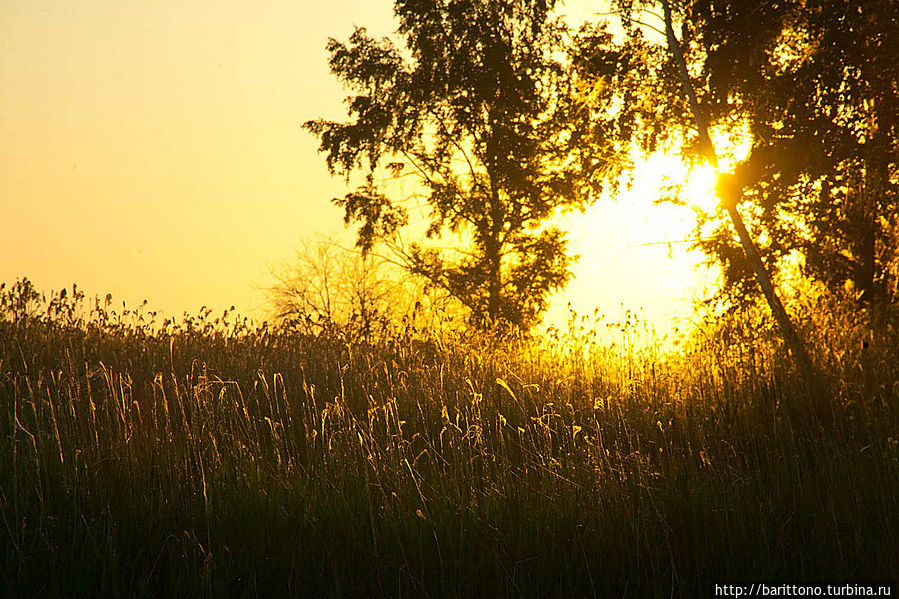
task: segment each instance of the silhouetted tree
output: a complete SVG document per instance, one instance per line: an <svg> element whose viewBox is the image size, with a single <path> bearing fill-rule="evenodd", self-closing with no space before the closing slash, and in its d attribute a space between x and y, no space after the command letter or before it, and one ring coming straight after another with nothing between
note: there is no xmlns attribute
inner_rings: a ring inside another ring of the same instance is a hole
<svg viewBox="0 0 899 599"><path fill-rule="evenodd" d="M357 28L347 43L329 40L330 68L352 93L347 99L350 122L310 121L304 126L319 137L330 171L347 176L358 170L367 176L359 189L333 201L344 209L346 224L359 223L358 246L366 252L377 239L392 240L409 221L408 208L378 182L379 168L397 175L411 171L422 186L428 210L427 237L436 238L447 232L464 238L468 244L446 252L418 241L402 249L407 268L458 298L478 321L505 321L528 328L545 308L548 294L569 281L571 261L564 233L546 222L560 209L582 209L616 165L595 107L612 103L613 89L594 90L589 106L581 97L574 61L565 51L568 32L562 22L551 17L555 0L398 0L394 6L404 49L387 39L376 40ZM602 65L614 77L614 62ZM610 35L595 37L608 44Z"/></svg>
<svg viewBox="0 0 899 599"><path fill-rule="evenodd" d="M277 322L296 327L307 334L316 334L332 329L356 332L366 338L405 323L418 325L438 318L442 321L452 320L457 315L453 303L434 291L427 292L419 280L411 280L396 265L373 253L363 256L360 252L343 247L333 239L323 238L306 242L298 249L294 260L283 264L272 272L275 282L268 290L272 315Z"/></svg>
<svg viewBox="0 0 899 599"><path fill-rule="evenodd" d="M710 124L727 127L746 122L752 137L751 155L719 187L729 203L742 203L743 212L750 216L766 266L774 271L785 265L784 257L799 254L806 273L833 288L853 287L862 301L896 301L899 252L899 43L899 4L892 2L848 2L837 0L790 0L764 4L753 0L690 0L675 4L685 56L696 85L698 101ZM729 228L721 220L709 235L710 222L701 223L707 234L699 246L722 261L733 296L744 296L756 283L743 253L735 247ZM677 102L658 94L658 102Z"/></svg>
<svg viewBox="0 0 899 599"><path fill-rule="evenodd" d="M631 63L642 65L647 75L636 87L644 92L633 112L639 121L653 125L645 128L643 134L620 138L620 142L629 143L649 154L659 146L670 146L672 141L679 142L691 159L701 158L707 161L718 171L718 153L711 137L711 126L708 113L701 103L702 82L695 81L695 66L688 62L690 57L675 32L671 0L618 0L617 6L628 42L621 47ZM742 254L761 288L784 338L803 372L811 372L811 366L805 348L796 331L775 290L768 270L760 257L756 243L750 235L735 202L722 202L733 228L737 233ZM652 28L662 39L653 46L644 39L644 28ZM656 20L655 25L649 25L641 19L648 15Z"/></svg>
<svg viewBox="0 0 899 599"><path fill-rule="evenodd" d="M345 327L352 324L366 332L385 319L390 320L396 317L397 301L402 295L399 284L384 273L384 264L373 257L363 257L345 250L332 240L322 239L314 242L307 242L298 250L294 261L284 264L273 273L276 283L268 290L274 317L279 321L295 323L309 333L314 333L331 326Z"/></svg>
<svg viewBox="0 0 899 599"><path fill-rule="evenodd" d="M899 158L899 44L899 6L894 2L847 3L830 0L792 1L765 10L770 33L748 36L756 40L746 51L717 42L757 26L758 18L745 2L725 9L712 3L698 7L702 27L696 35L709 50L706 70L714 79L712 104L725 105L724 86L748 100L746 114L755 140L751 157L735 172L743 196L760 208L760 222L771 239L772 250L779 253L797 251L803 256L807 273L835 288L850 282L863 302L895 299L896 272L889 271L899 249L896 226L899 215L899 180L896 175Z"/></svg>

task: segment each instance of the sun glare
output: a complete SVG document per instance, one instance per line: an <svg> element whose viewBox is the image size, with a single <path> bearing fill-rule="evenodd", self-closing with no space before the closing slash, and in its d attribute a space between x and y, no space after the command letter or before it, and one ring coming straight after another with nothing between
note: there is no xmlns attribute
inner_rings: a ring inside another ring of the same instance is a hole
<svg viewBox="0 0 899 599"><path fill-rule="evenodd" d="M717 178L717 174L713 166L709 164L696 165L685 173L684 200L687 204L710 214L714 213L718 209L720 201L716 194L715 189Z"/></svg>
<svg viewBox="0 0 899 599"><path fill-rule="evenodd" d="M720 130L712 134L718 161L718 169L708 162L703 162L689 167L684 164L680 157L671 155L663 155L660 159L666 162L665 176L670 184L682 186L683 192L680 199L688 205L701 210L708 214L714 214L720 207L720 201L715 192L718 175L722 173L732 173L736 165L747 158L751 149L751 135L746 124L727 130Z"/></svg>
<svg viewBox="0 0 899 599"><path fill-rule="evenodd" d="M695 300L709 296L718 284L718 271L703 266L706 257L690 249L696 236L696 210L712 215L720 211L720 201L715 191L718 172L732 172L735 165L747 157L751 147L751 137L745 126L713 134L718 154L719 171L708 163L689 165L677 154L656 154L646 157L634 155L633 179L627 189L615 197L603 197L583 213L566 216L558 224L569 232L572 252L580 257L570 285L553 299L546 323L564 327L572 309L579 315L593 314L595 310L613 320L622 319L628 309L653 327L659 336L664 336L691 316Z"/></svg>

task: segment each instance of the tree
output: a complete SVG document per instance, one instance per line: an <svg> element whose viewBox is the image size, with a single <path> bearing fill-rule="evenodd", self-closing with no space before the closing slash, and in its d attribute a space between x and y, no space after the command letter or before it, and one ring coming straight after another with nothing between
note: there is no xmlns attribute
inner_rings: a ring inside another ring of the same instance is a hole
<svg viewBox="0 0 899 599"><path fill-rule="evenodd" d="M329 40L330 68L352 93L347 99L350 122L310 121L304 126L318 137L330 171L347 177L360 170L366 181L354 191L333 201L345 210L345 223L359 225L357 246L367 252L378 239L393 243L408 269L462 301L477 322L504 321L527 328L545 308L548 294L570 280L572 260L564 233L546 223L559 210L583 209L616 167L601 122L595 120L596 107L612 102L612 88L594 93L590 108L582 101L572 59L565 54L566 26L551 17L555 0L398 0L394 5L404 49L387 39L375 40L358 27L346 43ZM392 197L378 173L413 173L423 190L428 213L426 237L435 240L447 233L463 237L466 243L447 252L421 241L401 247L398 234L409 222L409 210L401 198ZM606 63L609 76L614 76L614 64Z"/></svg>
<svg viewBox="0 0 899 599"><path fill-rule="evenodd" d="M307 241L297 250L295 260L284 264L272 273L276 282L268 289L273 315L276 321L290 324L309 334L316 334L331 328L356 331L365 338L400 323L403 318L437 308L440 299L403 279L392 264L372 254L362 256L359 252L344 248L332 239L323 238L315 241Z"/></svg>
<svg viewBox="0 0 899 599"><path fill-rule="evenodd" d="M700 103L700 97L684 51L674 29L674 18L670 0L661 0L661 16L650 9L654 2L621 0L618 4L626 34L632 40L643 41L642 27L649 27L664 36L666 51L663 60L659 61L660 55L645 52L635 55L647 62L655 59L658 63L653 74L662 84L650 92L656 106L672 107L667 109L642 110L650 120L676 126L656 127L647 139L637 142L645 152L657 145L659 137L669 141L672 137L671 129L681 128L683 147L711 163L717 175L719 168L718 155L710 133L708 116ZM724 185L719 174L718 192L724 197L722 204L738 237L743 256L751 268L785 340L801 370L805 373L811 373L812 369L805 347L798 335L774 288L769 272L760 256L755 242L749 234L735 200L739 198L739 191L733 191L733 185ZM661 19L664 29L646 25L641 19L640 10ZM672 86L671 71L676 71L679 85ZM694 123L694 134L687 133L687 123Z"/></svg>
<svg viewBox="0 0 899 599"><path fill-rule="evenodd" d="M331 326L345 327L353 323L368 332L378 320L393 317L394 300L400 295L395 283L391 282L380 272L383 265L371 259L365 259L344 250L334 241L324 239L314 242L307 242L297 251L295 261L284 264L273 273L276 283L268 290L275 319L281 322L294 322L310 334Z"/></svg>
<svg viewBox="0 0 899 599"><path fill-rule="evenodd" d="M426 290L421 281L410 280L404 271L389 261L373 253L363 255L358 251L343 247L334 239L324 237L305 241L297 251L295 259L272 271L275 282L268 290L271 313L275 321L313 335L328 332L352 333L369 340L397 330L430 330L438 326L457 324L460 317L458 303L436 289Z"/></svg>
<svg viewBox="0 0 899 599"><path fill-rule="evenodd" d="M798 335L773 286L768 270L760 258L756 244L749 235L737 206L740 194L728 184L723 185L719 176L718 192L722 196L723 204L738 235L744 256L751 267L784 337L802 371L809 376L812 372L811 363L804 344ZM718 170L717 154L709 133L705 118L698 104L695 91L680 45L674 33L672 12L670 6L670 0L662 0L668 47L680 70L682 82L690 102L700 139L716 171Z"/></svg>
<svg viewBox="0 0 899 599"><path fill-rule="evenodd" d="M772 250L783 255L794 251L803 257L807 273L834 288L853 286L861 302L896 301L895 287L897 244L899 117L899 49L893 41L899 33L899 6L892 2L847 3L830 0L795 1L766 10L771 31L747 53L722 48L713 41L750 26L752 12L746 9L727 14L713 4L700 7L707 15L700 21L710 25L696 31L704 46L715 48L709 55L707 71L716 81L712 103L722 104L721 86L727 85L747 101L746 116L756 141L750 159L735 173L745 196L762 208L760 223L772 240Z"/></svg>
<svg viewBox="0 0 899 599"><path fill-rule="evenodd" d="M680 3L681 36L687 62L695 76L698 101L712 125L745 123L752 137L752 152L721 185L731 204L741 202L763 244L760 248L766 267L777 272L798 255L806 274L827 284L833 291L851 286L862 303L896 302L899 253L899 138L899 46L891 42L899 37L899 5L892 2L847 3L834 0L787 0L780 2L694 0ZM743 298L755 284L744 255L734 249L730 230L720 222L699 246L723 262L732 298Z"/></svg>

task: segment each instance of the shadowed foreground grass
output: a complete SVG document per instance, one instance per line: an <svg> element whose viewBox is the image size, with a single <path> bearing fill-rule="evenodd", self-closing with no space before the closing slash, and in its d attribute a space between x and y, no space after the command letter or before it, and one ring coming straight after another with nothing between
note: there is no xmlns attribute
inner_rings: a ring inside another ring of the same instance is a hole
<svg viewBox="0 0 899 599"><path fill-rule="evenodd" d="M766 330L748 321L701 330L675 357L633 348L628 329L613 349L598 341L592 323L576 322L567 333L498 342L459 333L423 333L410 326L361 337L345 329L304 336L201 315L180 323L158 323L141 311L117 314L98 301L91 310L77 291L42 301L25 282L3 291L0 307L0 593L4 596L208 597L343 596L658 596L707 594L715 579L865 580L894 578L899 569L899 380L893 328L872 334L846 321L809 335L825 376L811 391L795 377ZM812 393L827 395L827 418L799 418L787 406L810 406Z"/></svg>

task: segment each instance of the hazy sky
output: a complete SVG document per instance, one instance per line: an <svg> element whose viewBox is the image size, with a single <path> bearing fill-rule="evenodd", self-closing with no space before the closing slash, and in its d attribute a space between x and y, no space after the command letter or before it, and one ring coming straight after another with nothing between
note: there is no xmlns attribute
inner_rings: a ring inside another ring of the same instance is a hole
<svg viewBox="0 0 899 599"><path fill-rule="evenodd" d="M343 181L329 178L313 137L299 128L303 121L321 116L338 119L344 115L341 89L327 71L326 37L346 38L356 23L378 35L393 31L392 3L385 0L332 0L325 2L282 0L200 2L189 0L5 0L0 11L0 282L28 275L42 290L56 289L76 283L93 294L108 293L132 305L146 299L169 314L194 311L204 304L220 309L234 304L245 314L264 308L270 268L289 259L302 240L320 232L345 236L340 213L328 200L344 191ZM689 225L668 212L647 210L651 198L636 193L619 204L598 206L571 223L573 247L582 256L576 283L558 299L554 313L562 313L569 298L582 313L596 307L616 317L620 306L643 307L657 320L672 309L686 313L682 299L691 296L692 270L680 247L641 246L637 243L684 237ZM567 12L586 17L597 3L569 2Z"/></svg>

